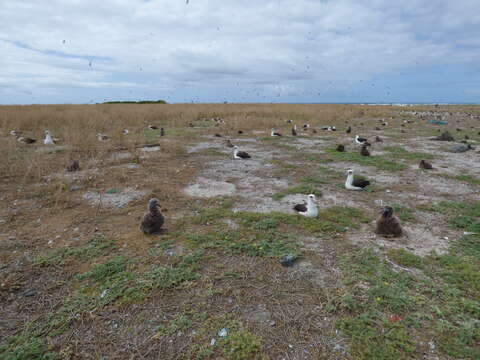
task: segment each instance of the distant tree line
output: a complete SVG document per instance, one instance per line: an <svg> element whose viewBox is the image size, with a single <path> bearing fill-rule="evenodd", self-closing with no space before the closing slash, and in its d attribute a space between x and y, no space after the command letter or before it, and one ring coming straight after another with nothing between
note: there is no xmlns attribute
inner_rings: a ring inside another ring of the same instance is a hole
<svg viewBox="0 0 480 360"><path fill-rule="evenodd" d="M142 101L111 101L105 102L102 104L167 104L167 102L163 100L144 100Z"/></svg>

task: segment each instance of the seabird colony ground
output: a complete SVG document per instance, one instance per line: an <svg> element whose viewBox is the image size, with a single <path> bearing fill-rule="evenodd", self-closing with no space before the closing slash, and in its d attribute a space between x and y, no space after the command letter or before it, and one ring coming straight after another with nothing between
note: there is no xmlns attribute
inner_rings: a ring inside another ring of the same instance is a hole
<svg viewBox="0 0 480 360"><path fill-rule="evenodd" d="M479 167L478 154L480 111L475 107L397 107L270 105L99 105L80 107L61 106L0 108L1 151L0 182L0 358L48 356L166 359L213 358L363 359L478 358L479 258ZM138 225L152 212L148 201L157 197L163 219L161 235L144 235ZM376 221L393 217L401 223L402 237L384 237ZM363 190L351 191L345 187L348 169L372 183ZM296 214L294 205L303 205L312 193L318 214L315 218ZM43 140L45 128L61 140L56 144L18 142L16 135ZM357 134L369 140L380 136L383 142L371 141L370 156L361 156L361 145L354 142ZM249 154L251 159L234 159L232 145ZM448 130L451 136L439 136L444 141L432 140ZM271 137L272 128L284 136ZM290 135L295 124L297 136Z"/></svg>

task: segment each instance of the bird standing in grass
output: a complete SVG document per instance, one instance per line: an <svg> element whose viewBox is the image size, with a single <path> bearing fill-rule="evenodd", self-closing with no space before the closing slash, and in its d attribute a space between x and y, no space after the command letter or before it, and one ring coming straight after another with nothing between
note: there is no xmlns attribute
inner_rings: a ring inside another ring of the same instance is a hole
<svg viewBox="0 0 480 360"><path fill-rule="evenodd" d="M346 179L345 185L346 189L351 190L362 190L369 185L371 184L368 180L360 179L355 179L353 169L352 171L351 169L347 171L347 181Z"/></svg>
<svg viewBox="0 0 480 360"><path fill-rule="evenodd" d="M140 230L145 234L155 234L160 232L162 227L164 223L164 217L159 210L159 201L156 197L149 200L148 207L148 212L144 215L140 225Z"/></svg>
<svg viewBox="0 0 480 360"><path fill-rule="evenodd" d="M293 207L293 208L297 213L306 217L311 217L313 218L318 216L318 209L316 203L316 198L314 194L309 194L307 198L307 202L303 204L298 204Z"/></svg>
<svg viewBox="0 0 480 360"><path fill-rule="evenodd" d="M45 135L44 144L47 145L55 145L55 142L50 131L49 130L45 130Z"/></svg>
<svg viewBox="0 0 480 360"><path fill-rule="evenodd" d="M346 129L346 133L351 133L352 129L351 130L351 126L348 126L347 131Z"/></svg>
<svg viewBox="0 0 480 360"><path fill-rule="evenodd" d="M294 127L292 129L292 136L297 136L297 129L295 124Z"/></svg>
<svg viewBox="0 0 480 360"><path fill-rule="evenodd" d="M239 151L239 150L238 146L234 146L233 149L233 153L234 159L248 159L252 157L248 154L249 153L243 151Z"/></svg>
<svg viewBox="0 0 480 360"><path fill-rule="evenodd" d="M376 228L375 233L379 235L390 237L397 237L402 235L403 233L399 220L393 215L393 208L389 206L385 206L381 211L382 214L376 223Z"/></svg>
<svg viewBox="0 0 480 360"><path fill-rule="evenodd" d="M345 150L345 146L343 144L339 144L336 149L338 152L344 152Z"/></svg>
<svg viewBox="0 0 480 360"><path fill-rule="evenodd" d="M163 127L160 129L160 136L165 136L165 131Z"/></svg>

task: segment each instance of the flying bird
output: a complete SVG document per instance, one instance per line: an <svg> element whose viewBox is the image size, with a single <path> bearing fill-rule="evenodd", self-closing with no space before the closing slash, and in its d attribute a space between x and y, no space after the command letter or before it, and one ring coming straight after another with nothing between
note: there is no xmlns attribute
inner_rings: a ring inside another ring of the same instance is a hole
<svg viewBox="0 0 480 360"><path fill-rule="evenodd" d="M393 208L389 206L385 206L381 211L382 214L376 223L376 227L375 232L376 234L385 236L390 237L397 237L402 235L403 233L399 220L393 214Z"/></svg>
<svg viewBox="0 0 480 360"><path fill-rule="evenodd" d="M350 170L347 171L347 179L345 183L345 185L346 189L351 190L362 190L369 185L370 185L370 181L361 179L355 179L354 176L354 171L350 169Z"/></svg>
<svg viewBox="0 0 480 360"><path fill-rule="evenodd" d="M153 125L148 125L148 129L151 130L156 130L159 128L157 126Z"/></svg>
<svg viewBox="0 0 480 360"><path fill-rule="evenodd" d="M234 146L233 149L233 153L234 159L248 159L252 157L248 154L249 153L243 151L239 151L239 147L238 146Z"/></svg>
<svg viewBox="0 0 480 360"><path fill-rule="evenodd" d="M298 204L293 207L294 210L299 214L307 217L311 217L313 218L318 216L318 209L316 203L316 198L314 194L309 194L307 198L307 202L303 204Z"/></svg>
<svg viewBox="0 0 480 360"><path fill-rule="evenodd" d="M164 217L159 210L159 201L156 197L149 200L148 207L148 212L144 215L142 220L140 224L140 230L145 234L155 234L160 232L162 227L164 223Z"/></svg>

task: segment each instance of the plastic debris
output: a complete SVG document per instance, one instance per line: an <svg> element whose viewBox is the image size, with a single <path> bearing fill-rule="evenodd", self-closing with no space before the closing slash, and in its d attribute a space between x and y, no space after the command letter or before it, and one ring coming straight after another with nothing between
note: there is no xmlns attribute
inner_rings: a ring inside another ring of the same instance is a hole
<svg viewBox="0 0 480 360"><path fill-rule="evenodd" d="M298 256L294 254L288 254L280 260L281 265L285 267L289 267L293 266L294 262L298 259Z"/></svg>
<svg viewBox="0 0 480 360"><path fill-rule="evenodd" d="M447 125L448 123L447 121L431 120L427 121L431 124L438 125Z"/></svg>

